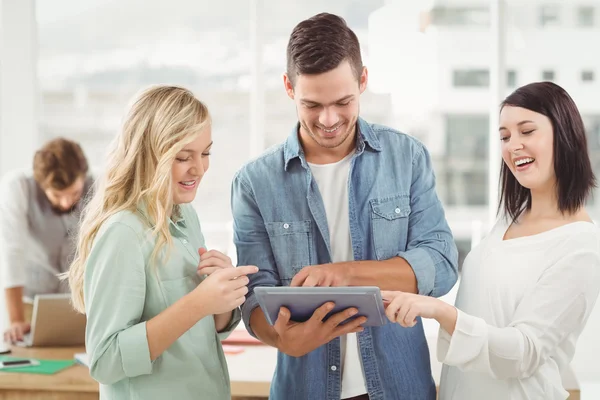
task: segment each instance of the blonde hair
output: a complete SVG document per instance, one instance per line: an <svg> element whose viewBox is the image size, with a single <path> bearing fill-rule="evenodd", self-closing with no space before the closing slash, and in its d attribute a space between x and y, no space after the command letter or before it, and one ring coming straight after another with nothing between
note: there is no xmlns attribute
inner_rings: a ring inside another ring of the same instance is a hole
<svg viewBox="0 0 600 400"><path fill-rule="evenodd" d="M105 171L97 186L96 191L84 211L78 238L75 257L66 276L71 289L73 306L80 312L85 313L83 290L85 269L94 239L103 224L113 215L124 210L136 212L140 204L144 204L147 221L157 239L150 261L154 261L159 252L166 245L168 249L172 244L168 221L174 208L172 194L172 183L171 168L177 153L194 140L201 131L211 123L210 116L207 107L188 90L173 86L155 86L146 90L139 95L132 106L123 125L121 133L117 138L109 155Z"/></svg>

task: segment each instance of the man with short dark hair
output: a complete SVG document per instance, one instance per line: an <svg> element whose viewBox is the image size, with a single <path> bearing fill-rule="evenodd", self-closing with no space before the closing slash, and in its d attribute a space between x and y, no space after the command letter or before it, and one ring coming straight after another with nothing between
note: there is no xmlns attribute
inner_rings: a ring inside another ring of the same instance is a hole
<svg viewBox="0 0 600 400"><path fill-rule="evenodd" d="M362 64L358 39L342 18L329 14L319 14L298 24L292 32L287 49L287 72L284 76L285 90L296 106L298 121L287 140L243 167L234 177L231 202L234 221L234 237L239 265L256 265L261 269L250 278L249 291L242 312L247 329L265 343L279 349L277 368L271 387L271 398L275 400L404 399L435 399L436 391L430 368L429 353L421 322L409 330L393 324L370 328L360 326L364 319L359 318L345 324L340 324L358 310L345 310L322 321L330 309L327 304L317 309L309 321L301 323L290 321L289 310L282 308L274 327L268 324L252 290L260 286L372 286L432 296L445 295L456 282L458 253L435 190L435 179L427 149L418 140L387 127L368 123L359 117L359 99L367 84L367 70Z"/></svg>
<svg viewBox="0 0 600 400"><path fill-rule="evenodd" d="M38 294L68 292L68 285L60 280L57 275L67 271L74 254L74 243L84 196L92 188L92 179L88 173L88 163L80 146L75 142L60 138L47 142L35 155L33 162L33 171L16 171L6 174L0 182L0 262L1 280L5 293L10 326L4 335L5 341L14 342L22 339L24 334L30 330L30 325L25 318L23 296L31 298Z"/></svg>

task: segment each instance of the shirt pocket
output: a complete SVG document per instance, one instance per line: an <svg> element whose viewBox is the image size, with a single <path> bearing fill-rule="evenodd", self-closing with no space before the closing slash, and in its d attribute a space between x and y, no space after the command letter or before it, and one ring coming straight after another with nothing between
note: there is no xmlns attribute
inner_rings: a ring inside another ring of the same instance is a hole
<svg viewBox="0 0 600 400"><path fill-rule="evenodd" d="M163 290L163 294L165 299L166 307L170 306L183 297L192 291L197 287L200 282L200 279L195 277L189 276L180 277L171 279L161 279L160 282Z"/></svg>
<svg viewBox="0 0 600 400"><path fill-rule="evenodd" d="M306 220L302 221L267 222L265 225L270 241L273 253L278 269L281 281L283 285L289 285L294 275L305 266L310 265L311 256L310 252L311 236L311 220Z"/></svg>
<svg viewBox="0 0 600 400"><path fill-rule="evenodd" d="M394 196L369 200L371 207L371 218L372 234L375 253L377 260L385 260L397 256L398 253L406 250L408 235L409 217L411 212L409 195L405 194L399 194Z"/></svg>

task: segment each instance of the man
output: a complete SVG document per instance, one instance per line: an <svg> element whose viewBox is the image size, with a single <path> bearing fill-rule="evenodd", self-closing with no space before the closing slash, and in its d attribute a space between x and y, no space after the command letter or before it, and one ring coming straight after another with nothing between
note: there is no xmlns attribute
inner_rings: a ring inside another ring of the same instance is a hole
<svg viewBox="0 0 600 400"><path fill-rule="evenodd" d="M268 324L253 292L257 286L372 286L440 297L449 291L457 279L457 250L435 190L435 180L428 152L418 140L383 126L370 124L359 118L359 98L367 84L367 70L363 66L357 37L341 18L330 14L319 14L298 24L292 32L287 49L287 72L284 76L285 91L295 103L299 122L284 143L244 166L235 177L232 186L232 208L234 220L234 236L239 264L258 265L261 271L250 277L249 291L242 312L247 329L263 342L279 349L277 368L271 388L271 398L276 400L317 399L436 399L435 387L430 368L429 353L421 322L411 329L402 328L395 324L361 329L356 322L338 325L352 310L344 311L323 322L327 305L317 309L309 321L302 323L290 321L289 310L283 308L274 327Z"/></svg>
<svg viewBox="0 0 600 400"><path fill-rule="evenodd" d="M31 298L38 294L68 292L68 284L58 279L59 274L67 271L74 254L74 243L84 196L92 187L92 180L88 173L88 163L80 146L74 142L59 138L46 143L34 156L32 172L15 171L5 175L0 183L0 266L10 326L3 336L6 342L14 342L23 339L23 335L31 330L25 316L23 296Z"/></svg>

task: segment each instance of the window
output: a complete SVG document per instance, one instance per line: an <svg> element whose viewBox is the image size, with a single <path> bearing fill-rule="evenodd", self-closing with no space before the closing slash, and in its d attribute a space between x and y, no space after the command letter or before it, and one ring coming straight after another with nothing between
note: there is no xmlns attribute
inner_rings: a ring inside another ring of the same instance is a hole
<svg viewBox="0 0 600 400"><path fill-rule="evenodd" d="M439 26L458 26L462 27L471 26L488 26L490 23L489 9L485 7L450 7L441 6L431 9L431 24Z"/></svg>
<svg viewBox="0 0 600 400"><path fill-rule="evenodd" d="M446 116L446 153L448 157L461 159L465 157L480 159L487 158L489 129L489 119L487 115L462 115L450 114Z"/></svg>
<svg viewBox="0 0 600 400"><path fill-rule="evenodd" d="M457 70L453 71L453 87L489 87L489 70L481 69L470 69L468 70Z"/></svg>
<svg viewBox="0 0 600 400"><path fill-rule="evenodd" d="M251 117L249 105L253 97L251 78L254 52L251 45L250 20L258 3L264 3L257 11L258 22L264 27L261 36L263 81L260 96L264 106L265 125L259 147L279 143L287 137L297 119L293 102L287 97L281 83L281 74L285 67L286 44L292 28L301 20L323 11L323 6L316 2L287 5L275 0L256 2L234 0L210 1L183 1L184 7L169 7L159 0L147 0L141 10L134 1L118 4L109 0L82 2L75 0L58 0L54 2L36 2L36 8L39 36L39 84L41 97L40 140L46 140L61 135L80 142L93 167L101 170L108 145L118 131L129 101L139 91L148 85L162 83L182 85L192 90L209 106L213 120L214 148L210 172L205 175L194 202L201 219L208 247L226 252L230 247L231 237L230 224L231 214L229 201L231 180L238 168L249 158L252 138L248 133ZM367 52L368 18L383 2L361 1L338 2L327 10L341 15L355 31ZM390 113L391 101L389 95L376 95L366 90L360 114L369 121L384 123ZM131 20L137 20L135 29L131 30Z"/></svg>
<svg viewBox="0 0 600 400"><path fill-rule="evenodd" d="M593 170L596 176L600 176L600 115L596 114L597 115L582 115L583 122L585 127L588 146L589 155ZM587 205L592 206L597 209L599 205L598 200L600 198L600 194L597 189L588 200ZM597 215L597 211L593 214Z"/></svg>
<svg viewBox="0 0 600 400"><path fill-rule="evenodd" d="M588 147L590 152L590 157L593 158L593 155L597 153L598 158L596 161L600 162L600 115L583 115L582 118L585 126L587 139L588 143Z"/></svg>
<svg viewBox="0 0 600 400"><path fill-rule="evenodd" d="M186 7L166 7L158 0L145 1L142 10L133 2L56 0L51 2L36 1L39 43L38 71L41 100L40 140L62 135L81 142L93 166L101 168L107 148L118 130L131 97L146 85L160 83L179 84L190 88L209 105L213 118L214 151L209 172L204 178L195 202L204 229L208 247L223 251L229 248L231 240L229 198L231 179L235 172L249 157L251 116L250 102L258 97L264 112L261 142L266 147L280 143L287 137L297 120L295 107L282 88L281 75L286 68L285 51L290 31L300 21L325 10L345 18L360 40L365 62L370 68L396 72L395 61L414 55L398 46L394 47L397 21L406 17L418 21L420 8L409 2L402 6L383 8L397 2L365 0L337 0L329 2L283 2L279 0L252 2L235 0L183 2ZM407 85L393 83L379 93L369 85L361 97L361 116L370 122L381 123L421 138L430 149L441 198L445 192L458 207L447 209L451 227L466 223L478 213L487 214L487 119L474 104L465 104L459 116L446 124L445 113L427 109L411 100L412 96L443 97L436 84L432 93L424 93L419 84L407 91ZM463 5L433 8L430 15L433 25L471 30L470 40L482 30L473 28L490 26L489 8L484 2L475 6ZM485 95L490 79L487 63L470 65L452 64L454 58L436 58L434 69L454 72L444 72L446 80L467 92L472 88ZM250 30L254 23L262 25L260 41L263 78L259 96L254 95L251 77L255 62ZM429 68L420 68L417 75L408 74L397 82L430 80ZM374 36L386 36L390 46L381 51L371 42ZM464 45L447 55L461 57L472 49ZM447 46L448 36L431 38L436 46ZM511 84L513 74L507 71L507 82ZM129 23L140 20L133 31ZM452 134L446 143L446 129ZM524 77L515 75L515 81L522 81ZM256 10L251 8L260 3L262 7ZM251 16L260 17L251 24ZM110 21L111 30L105 28Z"/></svg>
<svg viewBox="0 0 600 400"><path fill-rule="evenodd" d="M514 70L508 70L507 73L507 79L506 83L507 87L512 88L516 87L517 85L517 72Z"/></svg>
<svg viewBox="0 0 600 400"><path fill-rule="evenodd" d="M490 79L489 70L455 70L453 73L453 87L488 87ZM506 74L506 87L513 88L517 86L517 72L514 70L508 70Z"/></svg>
<svg viewBox="0 0 600 400"><path fill-rule="evenodd" d="M471 240L455 240L455 243L457 247L458 253L458 265L459 273L460 271L461 273L463 264L467 256L471 250Z"/></svg>
<svg viewBox="0 0 600 400"><path fill-rule="evenodd" d="M450 114L445 116L446 146L444 172L446 180L446 189L444 194L444 204L461 206L468 205L487 205L487 194L488 166L487 159L489 131L489 119L487 115L462 115Z"/></svg>
<svg viewBox="0 0 600 400"><path fill-rule="evenodd" d="M228 139L215 141L211 170L204 178L195 201L205 232L208 247L227 252L230 234L227 230L231 207L223 199L229 198L231 180L239 165L248 159L249 137L247 133L249 92L243 78L249 74L250 23L245 16L250 15L250 3L224 0L207 12L208 2L189 2L185 8L165 7L157 0L145 2L142 11L133 3L118 5L109 1L81 2L66 0L57 3L37 2L36 6L39 35L39 84L41 97L40 140L46 140L61 135L80 142L92 166L101 170L108 145L119 130L128 102L141 89L151 84L164 83L182 85L194 91L209 106L213 119L213 135ZM139 20L134 32L131 28L131 19ZM105 29L110 21L111 29Z"/></svg>
<svg viewBox="0 0 600 400"><path fill-rule="evenodd" d="M544 70L542 73L542 80L547 81L554 81L555 79L555 72L552 70Z"/></svg>
<svg viewBox="0 0 600 400"><path fill-rule="evenodd" d="M594 71L590 70L585 70L581 72L581 81L584 82L593 82L594 80Z"/></svg>
<svg viewBox="0 0 600 400"><path fill-rule="evenodd" d="M595 8L592 6L580 6L577 11L577 25L580 27L593 27L595 24Z"/></svg>
<svg viewBox="0 0 600 400"><path fill-rule="evenodd" d="M539 20L539 24L543 27L558 26L559 24L559 17L560 9L558 5L552 4L549 4L540 6Z"/></svg>

